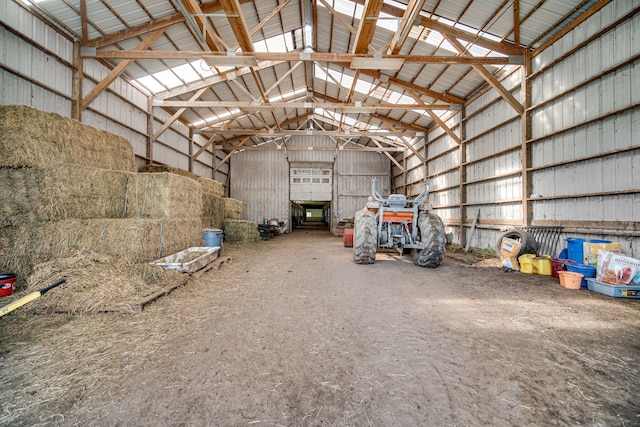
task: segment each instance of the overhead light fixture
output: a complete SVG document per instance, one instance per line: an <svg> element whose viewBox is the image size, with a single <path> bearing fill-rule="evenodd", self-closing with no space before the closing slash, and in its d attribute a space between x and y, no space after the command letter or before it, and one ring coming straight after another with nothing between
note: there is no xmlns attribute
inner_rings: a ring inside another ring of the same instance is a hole
<svg viewBox="0 0 640 427"><path fill-rule="evenodd" d="M398 71L403 66L404 62L404 58L384 58L356 57L352 59L350 64L350 68L355 69L383 70Z"/></svg>
<svg viewBox="0 0 640 427"><path fill-rule="evenodd" d="M255 56L238 56L234 54L229 54L229 53L225 56L204 56L203 58L207 65L211 67L227 66L236 67L257 67L257 60Z"/></svg>

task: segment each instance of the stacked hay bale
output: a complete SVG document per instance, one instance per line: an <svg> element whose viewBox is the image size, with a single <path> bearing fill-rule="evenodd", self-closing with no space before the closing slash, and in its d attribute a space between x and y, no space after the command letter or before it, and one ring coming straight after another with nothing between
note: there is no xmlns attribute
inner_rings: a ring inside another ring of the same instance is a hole
<svg viewBox="0 0 640 427"><path fill-rule="evenodd" d="M229 243L252 243L260 241L260 234L255 223L251 221L233 220L228 219L224 221L224 231L225 241Z"/></svg>
<svg viewBox="0 0 640 427"><path fill-rule="evenodd" d="M190 178L169 173L137 173L132 148L126 139L61 116L24 106L0 106L0 196L2 200L0 215L0 271L15 271L21 278L30 275L37 264L76 253L98 253L133 263L147 262L191 246L199 246L202 236L201 218L202 212L201 184Z"/></svg>
<svg viewBox="0 0 640 427"><path fill-rule="evenodd" d="M169 172L179 174L190 177L198 181L202 187L202 227L207 228L222 229L226 219L239 220L243 219L243 202L236 199L224 197L225 191L224 185L214 180L199 176L190 172L164 165L146 165L142 167L141 171L146 172Z"/></svg>

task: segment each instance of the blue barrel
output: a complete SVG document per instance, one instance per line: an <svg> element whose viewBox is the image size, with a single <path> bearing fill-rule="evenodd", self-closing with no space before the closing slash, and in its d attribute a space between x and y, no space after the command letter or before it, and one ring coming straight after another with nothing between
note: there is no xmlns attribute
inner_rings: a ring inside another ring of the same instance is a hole
<svg viewBox="0 0 640 427"><path fill-rule="evenodd" d="M586 241L585 239L571 238L567 238L568 259L572 260L579 264L584 264L584 258L583 245Z"/></svg>
<svg viewBox="0 0 640 427"><path fill-rule="evenodd" d="M205 247L220 247L221 249L222 244L223 230L209 228L204 230L203 238ZM218 255L221 254L219 250Z"/></svg>

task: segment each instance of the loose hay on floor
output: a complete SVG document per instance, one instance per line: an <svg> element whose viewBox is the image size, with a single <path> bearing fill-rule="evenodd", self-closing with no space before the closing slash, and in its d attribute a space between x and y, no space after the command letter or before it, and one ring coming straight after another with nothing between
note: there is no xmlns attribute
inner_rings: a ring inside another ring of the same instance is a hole
<svg viewBox="0 0 640 427"><path fill-rule="evenodd" d="M0 144L0 167L48 167L61 164L76 164L100 168L133 172L137 171L134 154L130 143L124 138L108 132L99 130L75 120L54 113L50 113L22 105L0 106Z"/></svg>
<svg viewBox="0 0 640 427"><path fill-rule="evenodd" d="M226 243L247 243L258 242L260 239L260 235L257 229L257 225L253 222L249 221L225 220L223 229Z"/></svg>
<svg viewBox="0 0 640 427"><path fill-rule="evenodd" d="M56 312L73 314L112 311L136 312L141 310L140 304L150 296L171 287L183 284L188 276L174 271L166 271L160 267L142 263L132 264L124 262L119 258L106 255L75 252L68 257L56 259L36 266L28 281L29 285L24 293L39 290L65 277L66 283L47 293L46 297L38 298L23 309L29 312Z"/></svg>

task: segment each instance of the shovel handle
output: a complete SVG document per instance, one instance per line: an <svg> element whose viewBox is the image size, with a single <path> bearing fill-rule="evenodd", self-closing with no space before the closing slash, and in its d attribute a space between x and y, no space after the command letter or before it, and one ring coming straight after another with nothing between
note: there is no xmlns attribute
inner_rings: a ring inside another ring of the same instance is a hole
<svg viewBox="0 0 640 427"><path fill-rule="evenodd" d="M45 294L45 293L54 288L66 282L66 279L64 278L43 289L39 291L41 296L42 295Z"/></svg>

